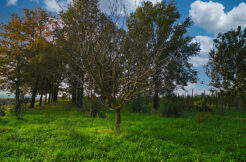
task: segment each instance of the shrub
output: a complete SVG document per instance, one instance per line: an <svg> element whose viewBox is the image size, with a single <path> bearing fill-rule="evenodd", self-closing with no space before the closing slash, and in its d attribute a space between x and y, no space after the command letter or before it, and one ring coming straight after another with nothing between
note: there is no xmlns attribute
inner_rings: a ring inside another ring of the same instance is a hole
<svg viewBox="0 0 246 162"><path fill-rule="evenodd" d="M209 112L210 111L214 111L216 109L216 105L215 104L212 104L208 105Z"/></svg>
<svg viewBox="0 0 246 162"><path fill-rule="evenodd" d="M83 112L89 117L105 117L105 109L106 109L98 99L94 99L96 100L84 100L83 107Z"/></svg>
<svg viewBox="0 0 246 162"><path fill-rule="evenodd" d="M194 102L194 107L199 111L199 115L198 113L197 118L198 122L203 122L206 118L206 114L205 116L204 112L209 112L213 111L214 107L214 105L212 105L208 106L207 101L205 98L200 98L200 99Z"/></svg>
<svg viewBox="0 0 246 162"><path fill-rule="evenodd" d="M208 106L205 98L200 98L200 99L194 102L194 107L200 112L208 112L209 110L209 112L213 111L213 107L210 107Z"/></svg>
<svg viewBox="0 0 246 162"><path fill-rule="evenodd" d="M179 117L180 115L181 106L179 102L177 102L173 96L172 98L170 97L168 98L166 98L163 103L163 105L160 110L161 110L161 114L162 116L171 117Z"/></svg>
<svg viewBox="0 0 246 162"><path fill-rule="evenodd" d="M5 116L6 114L4 110L2 105L0 105L0 116Z"/></svg>
<svg viewBox="0 0 246 162"><path fill-rule="evenodd" d="M26 109L27 102L26 101L23 97L22 99L21 97L20 102L19 112L15 112L15 107L14 100L10 100L10 99L0 101L0 116L3 116L8 115L12 113L16 113L16 114L18 118L22 118L24 114L24 112Z"/></svg>
<svg viewBox="0 0 246 162"><path fill-rule="evenodd" d="M14 111L13 105L1 105L0 108L0 116L4 116L15 112Z"/></svg>
<svg viewBox="0 0 246 162"><path fill-rule="evenodd" d="M136 97L130 101L127 105L127 106L129 110L129 111L139 113L145 113L149 111L150 107L150 106L145 104L145 98L140 96L138 96Z"/></svg>
<svg viewBox="0 0 246 162"><path fill-rule="evenodd" d="M63 101L67 100L67 94L65 93L62 94L62 99Z"/></svg>

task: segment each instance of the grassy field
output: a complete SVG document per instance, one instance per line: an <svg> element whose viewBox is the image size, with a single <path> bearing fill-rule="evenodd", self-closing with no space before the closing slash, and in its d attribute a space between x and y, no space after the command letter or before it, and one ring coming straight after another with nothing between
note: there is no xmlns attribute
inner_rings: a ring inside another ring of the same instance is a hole
<svg viewBox="0 0 246 162"><path fill-rule="evenodd" d="M122 113L122 118L121 131L116 133L113 129L114 123L114 113L108 113L107 118L89 118L80 113L79 109L73 108L67 111L66 107L69 107L69 103L58 103L42 109L30 110L27 112L22 120L18 120L12 115L0 118L0 161L81 161L85 161L89 160L94 161L175 161L246 161L246 113L235 112L229 115L220 116L215 113L206 114L206 120L202 123L197 122L196 115L186 115L180 118L164 118L157 115L126 113Z"/></svg>

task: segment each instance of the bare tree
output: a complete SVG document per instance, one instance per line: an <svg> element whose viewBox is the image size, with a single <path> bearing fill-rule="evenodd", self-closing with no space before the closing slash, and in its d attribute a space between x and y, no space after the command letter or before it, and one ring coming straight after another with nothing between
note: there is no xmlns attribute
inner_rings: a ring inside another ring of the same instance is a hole
<svg viewBox="0 0 246 162"><path fill-rule="evenodd" d="M130 19L134 17L129 17L128 21L129 27L127 32L123 28L119 28L116 24L114 15L108 16L102 13L98 8L97 1L93 0L86 1L84 0L74 0L72 5L70 5L66 11L61 12L62 29L57 29L57 33L60 40L64 42L64 46L69 54L68 56L70 63L68 70L76 77L78 82L83 83L81 77L82 73L88 77L90 81L92 81L95 87L94 90L97 95L105 106L115 111L115 129L118 130L121 122L121 118L120 111L124 104L129 101L134 97L140 94L153 91L153 79L156 74L155 69L156 62L158 62L161 55L165 50L164 46L165 42L161 42L158 46L158 48L154 48L152 41L155 36L151 29L153 28L152 23L148 19L139 26L132 25L140 19ZM172 52L172 54L162 56L162 61L165 61L167 65L178 57L177 52ZM111 8L112 13L117 11L117 5ZM137 36L134 32L138 29Z"/></svg>

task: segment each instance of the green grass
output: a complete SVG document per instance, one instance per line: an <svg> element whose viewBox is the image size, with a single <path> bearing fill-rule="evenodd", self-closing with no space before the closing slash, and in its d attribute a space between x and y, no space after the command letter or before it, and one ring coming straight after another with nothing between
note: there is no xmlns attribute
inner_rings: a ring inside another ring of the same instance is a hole
<svg viewBox="0 0 246 162"><path fill-rule="evenodd" d="M73 108L69 110L66 109L68 103L58 103L42 109L30 110L27 112L22 120L18 120L12 115L0 118L0 161L84 161L149 161L246 161L246 122L245 111L243 115L237 115L240 113L226 114L223 117L215 113L206 114L206 121L198 123L195 115L178 118L162 118L157 115L126 113L122 114L121 132L115 132L113 128L114 124L114 115L111 111L107 118L89 118L80 113L79 109Z"/></svg>

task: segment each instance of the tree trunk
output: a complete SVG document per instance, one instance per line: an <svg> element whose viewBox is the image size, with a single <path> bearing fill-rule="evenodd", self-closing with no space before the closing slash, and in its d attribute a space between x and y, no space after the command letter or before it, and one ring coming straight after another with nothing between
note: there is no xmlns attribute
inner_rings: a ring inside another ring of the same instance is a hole
<svg viewBox="0 0 246 162"><path fill-rule="evenodd" d="M153 106L154 110L157 110L159 105L159 92L157 88L154 92Z"/></svg>
<svg viewBox="0 0 246 162"><path fill-rule="evenodd" d="M84 76L82 76L82 79L83 83L82 83L78 86L80 86L79 91L79 108L82 108L83 106L83 101L84 89L83 84L84 84Z"/></svg>
<svg viewBox="0 0 246 162"><path fill-rule="evenodd" d="M79 89L77 85L76 88L77 86L76 91L76 105L79 106L79 99L80 95L79 94Z"/></svg>
<svg viewBox="0 0 246 162"><path fill-rule="evenodd" d="M39 75L36 79L35 84L33 89L31 101L30 108L34 108L36 95L37 93L39 81Z"/></svg>
<svg viewBox="0 0 246 162"><path fill-rule="evenodd" d="M155 88L154 92L153 105L153 109L156 111L158 109L159 103L159 85L158 78L156 77L154 77L154 82L155 86L154 84Z"/></svg>
<svg viewBox="0 0 246 162"><path fill-rule="evenodd" d="M83 104L83 87L81 88L79 88L79 108L82 108Z"/></svg>
<svg viewBox="0 0 246 162"><path fill-rule="evenodd" d="M93 95L92 92L92 88L90 88L90 99L92 100Z"/></svg>
<svg viewBox="0 0 246 162"><path fill-rule="evenodd" d="M191 107L193 107L194 100L193 93L193 89L192 87L192 91L191 102Z"/></svg>
<svg viewBox="0 0 246 162"><path fill-rule="evenodd" d="M47 103L47 92L45 95L45 106Z"/></svg>
<svg viewBox="0 0 246 162"><path fill-rule="evenodd" d="M43 87L45 86L43 86L44 82L44 78L42 81L41 90L41 94L39 104L40 108L42 105L42 101L44 89Z"/></svg>
<svg viewBox="0 0 246 162"><path fill-rule="evenodd" d="M20 78L21 76L19 67L17 65L17 78L16 85L15 100L15 112L18 119L20 118L20 112L21 114L20 105L21 107L20 100Z"/></svg>
<svg viewBox="0 0 246 162"><path fill-rule="evenodd" d="M58 102L58 86L55 86L54 89L53 96L53 100L55 103Z"/></svg>
<svg viewBox="0 0 246 162"><path fill-rule="evenodd" d="M76 103L76 89L74 87L72 90L72 101L75 105Z"/></svg>
<svg viewBox="0 0 246 162"><path fill-rule="evenodd" d="M47 98L48 90L48 86L49 82L48 84L48 79L46 79L46 83L45 94L45 106L47 103Z"/></svg>
<svg viewBox="0 0 246 162"><path fill-rule="evenodd" d="M17 81L16 86L16 92L15 97L16 101L15 106L15 110L17 117L18 118L19 118L20 112L20 97L18 96L20 96L19 81Z"/></svg>
<svg viewBox="0 0 246 162"><path fill-rule="evenodd" d="M49 89L49 92L48 95L49 93L48 104L52 103L51 102L51 93Z"/></svg>
<svg viewBox="0 0 246 162"><path fill-rule="evenodd" d="M43 93L41 92L39 103L39 107L42 107L42 103Z"/></svg>
<svg viewBox="0 0 246 162"><path fill-rule="evenodd" d="M50 93L50 97L49 100L52 105L53 99L53 91L54 93L53 87L53 83L52 81Z"/></svg>
<svg viewBox="0 0 246 162"><path fill-rule="evenodd" d="M120 113L120 109L116 109L115 112L115 130L119 130L120 129L121 117Z"/></svg>

